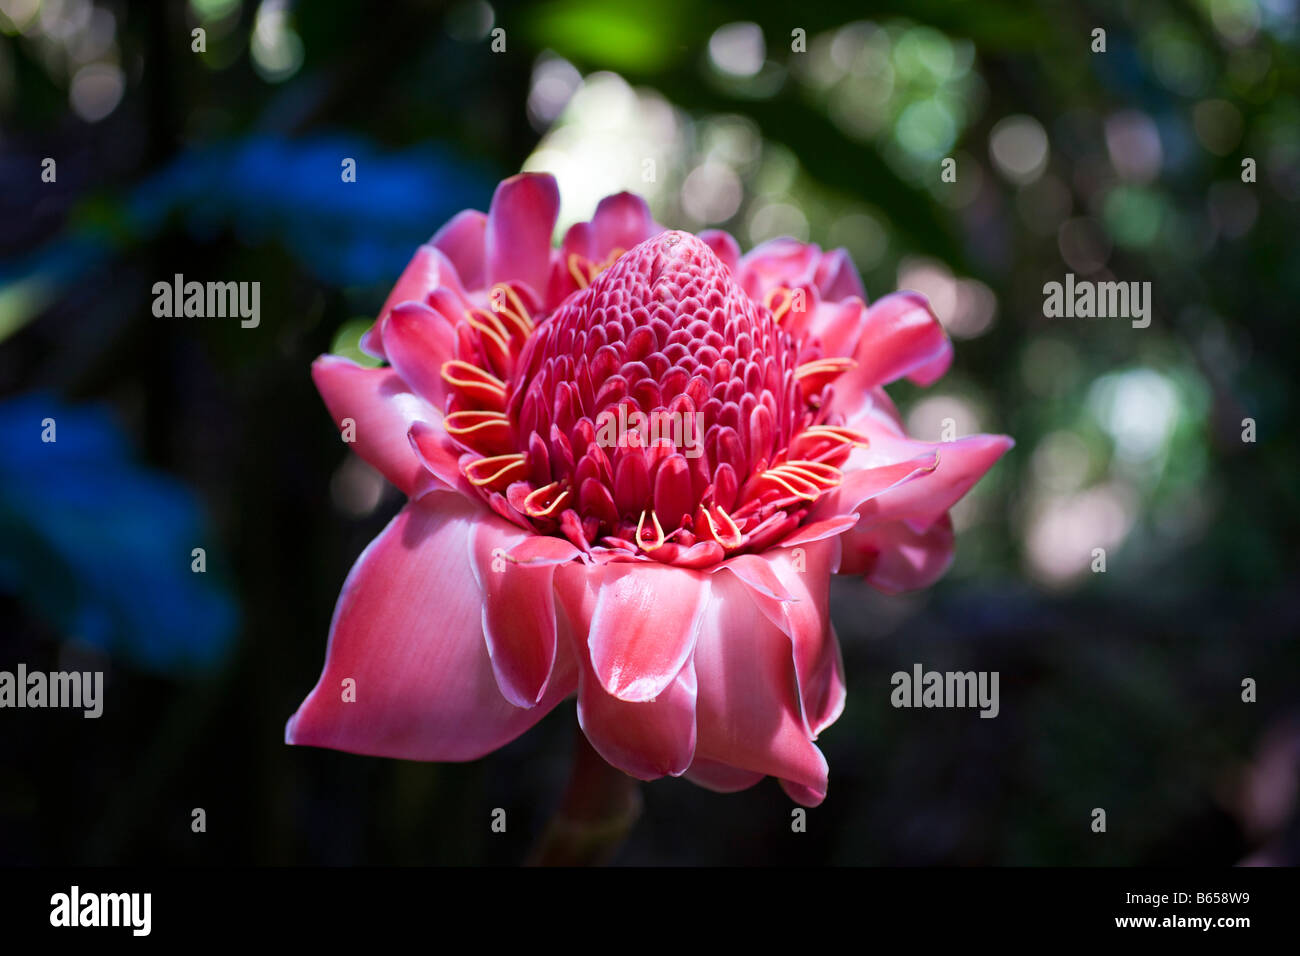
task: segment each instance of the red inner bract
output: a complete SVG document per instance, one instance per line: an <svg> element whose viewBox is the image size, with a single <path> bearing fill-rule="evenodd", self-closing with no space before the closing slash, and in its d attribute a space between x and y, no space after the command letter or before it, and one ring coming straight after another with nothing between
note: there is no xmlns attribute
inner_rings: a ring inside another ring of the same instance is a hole
<svg viewBox="0 0 1300 956"><path fill-rule="evenodd" d="M829 382L853 364L847 359L822 359L816 342L799 341L783 324L796 294L781 289L764 304L751 300L707 244L689 233L665 232L626 252L537 325L528 311L528 289L499 286L491 291L491 310L471 310L458 330L457 357L441 370L450 387L446 431L467 451L461 471L499 513L528 521L539 533L563 535L585 551L598 545L677 564L704 566L741 551L760 550L790 534L820 495L840 483L839 466L862 437L826 420Z"/></svg>

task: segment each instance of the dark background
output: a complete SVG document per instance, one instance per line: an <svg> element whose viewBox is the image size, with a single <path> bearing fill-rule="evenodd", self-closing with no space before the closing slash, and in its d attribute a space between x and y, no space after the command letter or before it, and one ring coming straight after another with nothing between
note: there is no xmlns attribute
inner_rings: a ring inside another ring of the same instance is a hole
<svg viewBox="0 0 1300 956"><path fill-rule="evenodd" d="M1300 861L1300 682L1294 324L1300 288L1300 13L1294 0L1165 2L651 3L452 4L0 0L0 669L104 669L108 696L99 721L60 711L0 711L0 863L519 863L561 797L572 740L572 701L508 748L470 765L427 765L284 747L282 725L317 678L337 590L354 559L402 501L347 453L310 382L309 362L322 351L349 354L415 247L461 207L486 208L495 182L525 166L558 172L566 222L588 216L602 192L642 190L666 225L729 228L745 248L781 232L852 251L873 298L905 285L928 293L956 341L954 370L932 389L890 388L915 434L934 440L947 416L961 432L1008 432L1019 443L959 508L955 567L930 592L888 599L849 579L835 582L833 611L849 670L848 709L819 742L831 763L830 795L801 835L790 833L790 804L773 781L724 797L672 779L644 786L645 812L618 863L1167 864ZM893 710L888 677L913 665L1001 672L1001 712ZM1043 318L1042 286L1067 274L1152 283L1153 322ZM151 287L178 272L188 279L261 282L261 321L154 318ZM207 574L190 573L191 548L207 549ZM489 832L494 807L508 809L508 833ZM357 183L340 182L341 157L357 159ZM43 418L56 419L58 442L40 442ZM1107 548L1106 573L1088 569L1096 546ZM194 807L206 809L208 832L190 832ZM957 183L939 179L945 157L957 159ZM1107 833L1091 832L1094 807L1107 810ZM1246 677L1258 681L1258 703L1240 699ZM57 181L41 182L43 158L56 159ZM1243 159L1256 160L1257 182L1242 183ZM191 51L194 28L206 30L206 53Z"/></svg>

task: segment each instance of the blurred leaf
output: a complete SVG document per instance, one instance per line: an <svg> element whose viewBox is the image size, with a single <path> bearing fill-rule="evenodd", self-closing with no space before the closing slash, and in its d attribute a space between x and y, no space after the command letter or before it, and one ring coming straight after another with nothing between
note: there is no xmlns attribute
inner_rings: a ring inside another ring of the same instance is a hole
<svg viewBox="0 0 1300 956"><path fill-rule="evenodd" d="M174 479L147 470L131 460L127 438L103 408L67 406L51 395L35 394L0 403L0 589L17 594L65 635L122 655L147 669L166 672L208 670L222 663L237 633L238 613L232 596L220 582L217 546L190 491ZM206 573L191 570L191 551L197 547L206 549ZM43 420L54 419L54 441L42 441Z"/></svg>
<svg viewBox="0 0 1300 956"><path fill-rule="evenodd" d="M383 363L360 349L360 339L369 328L375 324L373 319L365 317L357 317L346 322L337 330L329 351L336 355L344 357L364 367L377 367Z"/></svg>
<svg viewBox="0 0 1300 956"><path fill-rule="evenodd" d="M0 286L0 343L23 327L43 309L51 297L48 284L38 278L30 278Z"/></svg>
<svg viewBox="0 0 1300 956"><path fill-rule="evenodd" d="M650 5L612 5L601 0L568 0L535 8L528 21L528 32L536 47L564 51L579 59L597 59L613 70L656 71L666 69L688 49L684 31L692 21L686 5L678 0L668 0Z"/></svg>

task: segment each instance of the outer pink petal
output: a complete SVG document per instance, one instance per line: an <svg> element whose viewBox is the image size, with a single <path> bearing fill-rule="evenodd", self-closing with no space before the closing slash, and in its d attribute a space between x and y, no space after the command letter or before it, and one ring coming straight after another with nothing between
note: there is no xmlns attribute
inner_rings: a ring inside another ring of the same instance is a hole
<svg viewBox="0 0 1300 956"><path fill-rule="evenodd" d="M526 564L564 564L581 557L582 553L566 539L551 536L528 533L521 538L510 548L509 555L515 561Z"/></svg>
<svg viewBox="0 0 1300 956"><path fill-rule="evenodd" d="M594 257L592 224L587 222L578 222L569 227L564 236L561 243L561 254L557 259L557 264L568 274L568 257L575 254L590 259Z"/></svg>
<svg viewBox="0 0 1300 956"><path fill-rule="evenodd" d="M644 198L629 192L624 192L603 198L598 205L591 221L590 257L601 260L615 249L629 250L641 242L664 230L655 223Z"/></svg>
<svg viewBox="0 0 1300 956"><path fill-rule="evenodd" d="M903 521L886 522L863 530L855 529L841 538L843 553L840 573L862 575L870 585L889 595L929 587L943 575L951 565L954 554L954 537L951 519L945 514L923 531L917 531Z"/></svg>
<svg viewBox="0 0 1300 956"><path fill-rule="evenodd" d="M696 741L695 709L697 693L694 665L689 661L657 699L645 702L623 701L605 692L591 669L585 663L580 675L578 698L578 717L581 728L593 747L606 761L639 779L650 780L665 776L680 776L688 769L694 757Z"/></svg>
<svg viewBox="0 0 1300 956"><path fill-rule="evenodd" d="M559 192L554 178L548 174L522 173L503 181L497 188L489 210L485 240L486 274L489 285L516 279L526 282L539 297L546 294L551 255L551 239L559 209Z"/></svg>
<svg viewBox="0 0 1300 956"><path fill-rule="evenodd" d="M810 521L822 521L852 513L859 513L870 502L893 490L917 481L933 472L938 464L937 454L923 449L917 449L912 451L913 457L894 462L883 457L867 458L865 452L856 463L852 455L842 469L845 474L840 484L821 497L810 512Z"/></svg>
<svg viewBox="0 0 1300 956"><path fill-rule="evenodd" d="M485 282L484 262L487 216L478 210L464 210L455 216L434 235L430 243L441 250L454 265L461 281L467 290L478 290L484 288Z"/></svg>
<svg viewBox="0 0 1300 956"><path fill-rule="evenodd" d="M482 501L476 489L471 486L460 471L459 462L462 452L452 441L440 424L436 426L423 422L414 422L408 433L408 439L414 452L430 475L437 480L438 485L441 489L458 491L474 502Z"/></svg>
<svg viewBox="0 0 1300 956"><path fill-rule="evenodd" d="M750 575L736 575L748 586L755 606L789 638L802 709L808 735L813 738L837 719L843 708L845 693L840 649L831 626L828 603L829 579L839 565L840 546L837 538L827 538L794 547L775 548L755 557L764 562L789 599L774 599L768 588L754 589L749 581ZM721 566L736 574L730 561Z"/></svg>
<svg viewBox="0 0 1300 956"><path fill-rule="evenodd" d="M749 788L764 779L765 774L759 772L743 770L710 760L697 757L685 775L687 779L700 786L722 793L732 793Z"/></svg>
<svg viewBox="0 0 1300 956"><path fill-rule="evenodd" d="M600 588L589 627L588 642L593 670L607 692L625 701L646 701L656 698L689 660L709 597L710 579L706 574L649 562L607 564L590 572L598 576Z"/></svg>
<svg viewBox="0 0 1300 956"><path fill-rule="evenodd" d="M725 572L715 575L708 616L697 643L694 658L698 683L696 758L744 771L777 776L794 782L804 803L815 806L826 793L828 769L824 756L811 740L803 718L791 656L791 640L768 619L739 578Z"/></svg>
<svg viewBox="0 0 1300 956"><path fill-rule="evenodd" d="M570 257L576 255L588 260L592 259L592 228L590 223L579 222L572 225L566 232L560 247L551 264L544 309L554 309L567 297L581 288L570 268Z"/></svg>
<svg viewBox="0 0 1300 956"><path fill-rule="evenodd" d="M347 418L355 423L355 441L350 447L408 496L416 497L429 489L434 483L408 442L407 434L412 424L418 421L440 421L441 413L411 391L399 375L390 368L367 369L339 356L322 355L312 365L313 379L332 417L341 430Z"/></svg>
<svg viewBox="0 0 1300 956"><path fill-rule="evenodd" d="M386 358L381 337L381 326L383 321L397 305L408 301L425 302L430 294L440 287L447 288L462 300L466 296L455 267L447 256L432 244L425 244L419 247L385 300L375 324L362 337L360 344L363 350L379 358Z"/></svg>
<svg viewBox="0 0 1300 956"><path fill-rule="evenodd" d="M923 386L928 386L944 376L952 364L953 355L951 347L941 350L932 358L914 368L907 376L909 380Z"/></svg>
<svg viewBox="0 0 1300 956"><path fill-rule="evenodd" d="M906 437L906 429L896 406L883 387L878 386L864 390L849 401L836 384L836 391L832 406L845 417L844 424L861 431L882 429L896 437Z"/></svg>
<svg viewBox="0 0 1300 956"><path fill-rule="evenodd" d="M724 564L728 571L740 578L750 589L766 596L777 602L795 601L794 596L787 591L783 582L769 562L760 555L754 554L742 554L727 560ZM717 569L721 569L724 565L718 565Z"/></svg>
<svg viewBox="0 0 1300 956"><path fill-rule="evenodd" d="M470 568L468 540L471 529L484 513L456 495L436 495L408 505L365 550L345 582L333 619L324 669L319 682L286 726L286 742L378 756L424 760L455 761L475 759L505 744L532 726L576 685L570 660L553 678L546 697L533 709L514 708L499 692L480 627L482 599ZM344 680L354 681L355 701L344 701Z"/></svg>
<svg viewBox="0 0 1300 956"><path fill-rule="evenodd" d="M774 546L789 548L841 535L856 524L857 515L847 513L833 517L811 520L794 530L791 534L777 542Z"/></svg>
<svg viewBox="0 0 1300 956"><path fill-rule="evenodd" d="M740 265L740 248L738 242L728 233L722 230L710 229L699 233L698 238L711 248L718 257L734 275L738 275Z"/></svg>
<svg viewBox="0 0 1300 956"><path fill-rule="evenodd" d="M829 638L823 649L825 663L817 662L815 675L808 683L809 701L804 709L815 736L839 719L843 711L847 695L844 666L841 645L833 624L829 628Z"/></svg>
<svg viewBox="0 0 1300 956"><path fill-rule="evenodd" d="M443 363L455 357L456 331L454 325L442 313L420 302L405 302L396 306L381 324L382 341L390 364L413 389L441 410L449 389L440 372Z"/></svg>
<svg viewBox="0 0 1300 956"><path fill-rule="evenodd" d="M814 786L805 786L789 779L782 778L780 782L782 788L793 801L802 805L813 807L817 806L825 799L825 789Z"/></svg>
<svg viewBox="0 0 1300 956"><path fill-rule="evenodd" d="M836 302L852 296L865 301L866 295L860 276L847 250L840 248L823 254L817 264L814 281L824 301Z"/></svg>
<svg viewBox="0 0 1300 956"><path fill-rule="evenodd" d="M477 521L470 536L472 567L484 599L482 617L484 637L501 693L515 706L532 707L544 698L557 656L557 630L553 581L555 563L545 560L525 564L514 557L512 550L534 536L494 515ZM579 554L566 540L568 554L566 560Z"/></svg>
<svg viewBox="0 0 1300 956"><path fill-rule="evenodd" d="M605 691L591 664L587 639L600 593L601 567L567 564L556 569L557 594L561 597L566 628L579 668L578 721L589 741L606 761L632 775L647 780L666 775L678 776L685 772L694 759L696 740L696 681L693 664L689 659L655 700L640 702L623 701Z"/></svg>
<svg viewBox="0 0 1300 956"><path fill-rule="evenodd" d="M872 388L905 376L920 385L930 385L947 370L952 358L951 342L923 295L911 292L898 292L878 300L867 309L862 319L862 328L852 352L856 366L835 380L832 409L852 419L868 399Z"/></svg>
<svg viewBox="0 0 1300 956"><path fill-rule="evenodd" d="M973 435L950 442L933 443L893 437L881 431L869 431L870 448L855 450L843 467L845 478L840 487L825 498L854 487L859 480L871 478L873 466L882 471L893 471L921 461L920 473L907 480L891 484L855 507L865 521L857 526L863 528L880 521L906 519L928 524L959 501L1014 443L1010 437L999 435ZM834 507L837 513L843 513L845 501L841 499L828 507Z"/></svg>
<svg viewBox="0 0 1300 956"><path fill-rule="evenodd" d="M741 258L737 277L743 289L755 300L761 302L771 289L781 286L791 287L811 283L815 277L816 267L821 255L819 247L787 237L770 240L759 245Z"/></svg>
<svg viewBox="0 0 1300 956"><path fill-rule="evenodd" d="M864 326L867 308L860 298L852 297L836 302L821 301L813 308L808 325L808 333L821 343L823 354L828 357L851 356Z"/></svg>

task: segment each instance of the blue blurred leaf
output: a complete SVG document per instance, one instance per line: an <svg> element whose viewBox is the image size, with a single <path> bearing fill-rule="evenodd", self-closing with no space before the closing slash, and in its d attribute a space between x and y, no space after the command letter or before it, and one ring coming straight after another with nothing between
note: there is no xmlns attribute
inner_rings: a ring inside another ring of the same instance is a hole
<svg viewBox="0 0 1300 956"><path fill-rule="evenodd" d="M208 670L220 664L233 643L239 619L236 604L215 573L214 544L193 494L179 482L134 463L126 435L104 408L67 406L51 395L23 395L0 404L0 589L19 596L65 635L122 655L146 669L162 672ZM201 574L191 571L191 550L205 547L209 571ZM42 420L55 419L56 442L42 442Z"/></svg>
<svg viewBox="0 0 1300 956"><path fill-rule="evenodd" d="M189 231L199 239L230 229L248 246L278 239L320 279L337 284L390 281L434 230L462 208L485 205L494 181L429 143L384 156L356 137L332 136L302 140L254 137L189 151L136 189L128 201L128 220L142 239L154 236L171 216L181 215ZM356 160L356 182L342 182L342 162L346 157Z"/></svg>
<svg viewBox="0 0 1300 956"><path fill-rule="evenodd" d="M113 253L116 243L146 243L179 226L201 243L228 232L249 247L279 241L319 280L336 286L392 283L418 246L454 214L467 207L485 208L496 179L434 144L422 144L394 153L378 153L368 142L353 136L323 136L300 140L255 136L189 149L133 189L119 206L106 213L103 199L82 204L79 225L68 234L15 261L0 264L0 284L38 278L58 288ZM356 182L341 181L343 158L356 160Z"/></svg>

